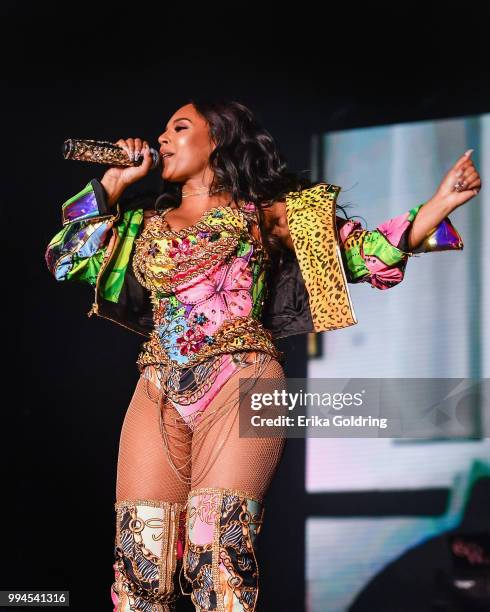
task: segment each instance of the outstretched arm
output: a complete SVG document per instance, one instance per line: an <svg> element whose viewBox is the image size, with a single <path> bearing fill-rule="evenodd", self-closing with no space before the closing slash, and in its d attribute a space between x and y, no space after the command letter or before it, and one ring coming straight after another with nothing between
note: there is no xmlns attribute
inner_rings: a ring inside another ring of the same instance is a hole
<svg viewBox="0 0 490 612"><path fill-rule="evenodd" d="M358 222L337 217L337 224L343 258L348 279L350 283L369 282L374 288L385 289L395 286L403 280L408 258L416 253L450 249L461 249L463 246L461 238L453 226L448 216L454 209L472 199L481 189L481 180L470 157L472 150L468 150L446 174L432 198L428 201L413 208L408 212L382 223L373 231L364 230Z"/></svg>
<svg viewBox="0 0 490 612"><path fill-rule="evenodd" d="M438 250L459 249L463 248L462 239L447 216L450 212L476 195L481 187L481 181L470 157L471 151L467 151L456 163L447 174L431 199L394 218L387 220L372 231L363 229L359 221L336 216L339 245L348 283L367 282L379 289L389 289L402 281L408 258L414 254ZM264 209L264 230L279 238L287 249L294 250L294 244L288 226L285 200L275 201L272 206Z"/></svg>
<svg viewBox="0 0 490 612"><path fill-rule="evenodd" d="M434 195L422 208L415 218L408 236L407 249L411 251L419 247L426 236L448 215L454 210L476 196L481 188L481 178L470 157L473 150L471 149L461 156L443 179Z"/></svg>

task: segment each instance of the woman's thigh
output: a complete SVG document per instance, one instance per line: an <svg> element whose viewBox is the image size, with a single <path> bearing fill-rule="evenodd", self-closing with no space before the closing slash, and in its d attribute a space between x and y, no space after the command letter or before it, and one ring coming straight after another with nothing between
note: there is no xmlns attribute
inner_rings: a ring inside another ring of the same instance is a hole
<svg viewBox="0 0 490 612"><path fill-rule="evenodd" d="M255 437L240 436L239 402L240 398L240 391L246 387L248 393L258 391L262 393L271 392L275 389L285 388L285 377L283 369L278 361L267 356L258 369L256 362L244 367L232 374L206 409L205 418L194 432L192 447L192 488L214 487L239 489L263 498L278 467L285 445L286 437L262 437L254 429Z"/></svg>
<svg viewBox="0 0 490 612"><path fill-rule="evenodd" d="M116 501L136 499L152 499L185 503L189 489L189 482L182 482L169 461L167 450L162 439L160 417L160 409L158 403L158 388L150 381L140 376L125 416L120 438L117 470ZM180 471L190 479L191 471L191 439L185 425L178 424L174 408L167 403L162 412L163 424L167 431L171 431L172 435L167 437L169 447L168 451L172 453L174 463L178 465Z"/></svg>

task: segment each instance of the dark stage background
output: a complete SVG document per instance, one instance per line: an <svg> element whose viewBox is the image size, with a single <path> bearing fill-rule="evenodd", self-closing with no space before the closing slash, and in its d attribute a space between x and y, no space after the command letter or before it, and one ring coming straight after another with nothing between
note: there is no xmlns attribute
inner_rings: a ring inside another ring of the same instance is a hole
<svg viewBox="0 0 490 612"><path fill-rule="evenodd" d="M278 5L269 18L247 5L209 6L206 20L189 5L135 7L124 12L117 6L85 3L73 14L73 6L55 4L36 8L20 3L2 8L4 100L4 154L16 167L3 174L3 228L5 332L4 438L3 538L0 589L70 589L73 610L110 610L116 461L120 427L138 376L135 361L142 338L106 320L85 316L92 303L93 291L88 285L57 284L43 262L46 245L60 226L60 204L103 171L97 167L62 160L60 146L67 137L110 139L140 135L154 144L171 114L192 96L213 94L238 100L251 107L278 142L292 170L308 169L312 135L330 130L477 114L490 111L488 53L488 3L455 5L443 3L359 10L354 4L343 11L329 12L327 5L310 10L298 4L286 9ZM304 494L305 440L288 440L283 460L269 494L259 553L261 567L260 610L301 612L304 608L304 516L364 512L375 515L417 512L422 502L427 515L440 513L446 500L445 491L429 491L413 505L394 492L379 496L356 494L325 495L311 503ZM288 352L287 376L306 375L306 337L294 337L279 347ZM430 610L426 601L414 604L413 600L404 609ZM375 609L389 610L380 597ZM181 609L193 609L186 600Z"/></svg>

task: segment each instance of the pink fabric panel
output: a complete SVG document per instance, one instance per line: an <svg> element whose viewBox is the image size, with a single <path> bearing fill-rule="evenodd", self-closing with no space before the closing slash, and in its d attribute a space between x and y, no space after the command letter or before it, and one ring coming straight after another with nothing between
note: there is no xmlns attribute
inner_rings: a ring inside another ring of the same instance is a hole
<svg viewBox="0 0 490 612"><path fill-rule="evenodd" d="M403 234L412 223L408 220L410 214L409 212L405 212L396 217L388 220L380 225L376 228L384 235L393 246L397 247Z"/></svg>
<svg viewBox="0 0 490 612"><path fill-rule="evenodd" d="M220 495L215 493L203 493L191 498L189 512L189 538L192 543L199 546L209 544L213 542L215 525L220 516Z"/></svg>

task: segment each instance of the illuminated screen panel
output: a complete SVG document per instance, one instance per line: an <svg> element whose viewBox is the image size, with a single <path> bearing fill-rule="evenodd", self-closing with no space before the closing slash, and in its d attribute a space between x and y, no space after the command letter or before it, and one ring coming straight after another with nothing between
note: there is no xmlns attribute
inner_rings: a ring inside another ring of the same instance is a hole
<svg viewBox="0 0 490 612"><path fill-rule="evenodd" d="M404 282L388 290L373 289L369 284L348 285L359 323L352 327L321 334L322 356L309 361L308 376L316 378L469 378L490 377L490 290L489 285L490 259L481 255L490 234L488 193L484 187L478 197L449 215L464 240L464 251L426 253L409 259ZM436 518L418 517L315 517L306 519L306 551L307 609L311 612L346 610L359 592L381 571L411 548L458 525L470 494L471 474L476 464L490 462L489 411L475 415L481 439L435 442L382 439L308 438L305 483L306 493L375 492L402 490L414 492L435 487L448 488L451 502L445 514ZM485 186L485 169L490 167L490 115L351 130L326 134L316 141L322 148L318 179L341 186L340 204L352 203L346 213L359 216L368 230L429 199L448 170L466 149L475 148L473 155Z"/></svg>

